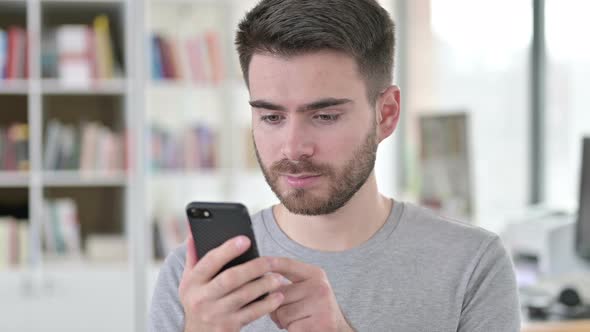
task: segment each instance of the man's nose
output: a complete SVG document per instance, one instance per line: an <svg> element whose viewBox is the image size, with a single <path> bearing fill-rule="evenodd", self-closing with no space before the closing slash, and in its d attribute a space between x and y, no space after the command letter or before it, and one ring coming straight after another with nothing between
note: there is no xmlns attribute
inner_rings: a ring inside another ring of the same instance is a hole
<svg viewBox="0 0 590 332"><path fill-rule="evenodd" d="M286 126L285 138L282 149L282 153L288 160L300 160L300 159L312 157L314 152L314 146L311 133L307 129L305 123L300 119L292 119Z"/></svg>

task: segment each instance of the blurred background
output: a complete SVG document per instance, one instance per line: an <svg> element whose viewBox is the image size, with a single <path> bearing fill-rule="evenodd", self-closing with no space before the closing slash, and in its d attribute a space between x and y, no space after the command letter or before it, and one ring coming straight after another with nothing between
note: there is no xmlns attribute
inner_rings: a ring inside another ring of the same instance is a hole
<svg viewBox="0 0 590 332"><path fill-rule="evenodd" d="M239 0L0 0L0 331L142 331L158 269L167 253L185 239L187 230L184 208L192 200L243 202L252 213L277 202L257 166L250 134L250 107L232 41L238 21L257 1ZM395 82L402 90L402 120L396 133L379 147L376 170L381 192L396 199L417 203L500 234L515 262L525 320L580 318L590 295L590 140L583 151L584 136L590 136L590 100L586 95L590 80L590 48L585 32L590 31L590 2L582 0L380 0L397 23ZM566 286L576 290L580 301L552 310Z"/></svg>

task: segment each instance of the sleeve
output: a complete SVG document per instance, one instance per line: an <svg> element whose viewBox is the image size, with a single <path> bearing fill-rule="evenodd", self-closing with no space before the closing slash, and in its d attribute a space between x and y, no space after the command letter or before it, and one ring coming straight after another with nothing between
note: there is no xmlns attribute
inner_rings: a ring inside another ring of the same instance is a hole
<svg viewBox="0 0 590 332"><path fill-rule="evenodd" d="M152 298L148 316L148 331L153 332L182 332L184 328L184 310L180 301L178 293L178 289L184 265L182 261L178 256L175 250L169 254L160 270L157 280Z"/></svg>
<svg viewBox="0 0 590 332"><path fill-rule="evenodd" d="M466 292L464 297L458 332L484 332L491 331L514 332L520 331L520 308L515 276L512 262L498 236L494 236L482 252L477 260L468 282Z"/></svg>

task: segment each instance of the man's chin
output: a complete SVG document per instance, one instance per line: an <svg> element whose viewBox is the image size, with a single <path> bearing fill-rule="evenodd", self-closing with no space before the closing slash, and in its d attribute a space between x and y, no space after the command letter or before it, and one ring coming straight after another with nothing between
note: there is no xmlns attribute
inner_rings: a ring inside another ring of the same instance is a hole
<svg viewBox="0 0 590 332"><path fill-rule="evenodd" d="M291 213L299 215L312 216L325 215L333 212L329 205L326 201L316 197L303 197L291 196L287 198L281 198L280 200L283 206Z"/></svg>

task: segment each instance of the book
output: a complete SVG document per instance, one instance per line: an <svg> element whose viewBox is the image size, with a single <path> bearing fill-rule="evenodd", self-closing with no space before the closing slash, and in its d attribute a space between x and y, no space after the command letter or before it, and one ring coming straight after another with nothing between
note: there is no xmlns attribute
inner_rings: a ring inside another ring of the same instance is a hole
<svg viewBox="0 0 590 332"><path fill-rule="evenodd" d="M7 56L4 74L4 79L15 79L24 78L25 56L25 44L26 34L23 28L16 26L12 26L8 28L7 37L8 38L7 45Z"/></svg>
<svg viewBox="0 0 590 332"><path fill-rule="evenodd" d="M79 24L75 25L61 25L56 28L56 33L58 60L58 79L65 85L89 85L93 77L93 66L91 53L93 48L89 36L91 33L88 26Z"/></svg>
<svg viewBox="0 0 590 332"><path fill-rule="evenodd" d="M28 124L13 124L8 130L9 139L14 147L13 151L14 155L12 158L15 163L13 168L14 170L25 171L29 170L28 141L29 133Z"/></svg>
<svg viewBox="0 0 590 332"><path fill-rule="evenodd" d="M54 201L56 209L56 214L61 226L64 245L66 251L73 254L78 255L80 254L81 247L80 228L78 216L77 206L74 200L70 199L59 199Z"/></svg>
<svg viewBox="0 0 590 332"><path fill-rule="evenodd" d="M0 80L5 78L5 73L7 61L7 50L8 52L7 37L6 33L4 30L0 29Z"/></svg>
<svg viewBox="0 0 590 332"><path fill-rule="evenodd" d="M62 125L59 137L60 147L60 151L58 155L58 164L57 168L65 170L73 170L78 168L78 155L77 148L78 148L76 144L77 140L76 129L71 125Z"/></svg>
<svg viewBox="0 0 590 332"><path fill-rule="evenodd" d="M195 82L200 82L206 80L205 68L203 67L203 63L201 45L198 37L189 38L186 42L186 51L189 62L190 78Z"/></svg>
<svg viewBox="0 0 590 332"><path fill-rule="evenodd" d="M70 198L59 198L61 199L49 200L44 201L44 211L42 224L44 252L54 256L79 256L81 253L81 243L80 228L78 216L77 206L74 200Z"/></svg>
<svg viewBox="0 0 590 332"><path fill-rule="evenodd" d="M223 67L223 63L221 49L218 34L213 31L207 31L205 34L205 38L209 55L209 65L211 69L211 82L215 84L219 84L223 80L224 74Z"/></svg>
<svg viewBox="0 0 590 332"><path fill-rule="evenodd" d="M174 79L176 76L176 70L174 67L174 62L172 58L173 56L172 50L172 46L168 39L160 38L159 43L161 49L162 59L162 66L164 75L163 75L165 79Z"/></svg>
<svg viewBox="0 0 590 332"><path fill-rule="evenodd" d="M24 265L27 261L28 257L29 231L29 224L27 220L16 219L15 217L9 216L0 216L0 270L9 267L16 267Z"/></svg>
<svg viewBox="0 0 590 332"><path fill-rule="evenodd" d="M29 133L28 125L23 123L15 123L6 128L0 128L0 170L17 171L25 171L29 169L28 137Z"/></svg>
<svg viewBox="0 0 590 332"><path fill-rule="evenodd" d="M156 35L152 35L150 38L151 44L151 60L152 78L157 80L164 78L164 74L162 66L162 56L160 43L159 39L160 37Z"/></svg>
<svg viewBox="0 0 590 332"><path fill-rule="evenodd" d="M44 168L48 170L57 168L59 161L60 137L61 127L61 123L55 119L51 119L48 123L45 132L46 133L45 138Z"/></svg>
<svg viewBox="0 0 590 332"><path fill-rule="evenodd" d="M43 78L50 77L57 77L59 64L58 57L58 51L56 33L56 29L50 29L45 31L41 40L41 68Z"/></svg>
<svg viewBox="0 0 590 332"><path fill-rule="evenodd" d="M96 54L97 74L100 79L109 79L114 77L114 55L110 32L109 18L105 15L99 15L93 20L94 35Z"/></svg>

